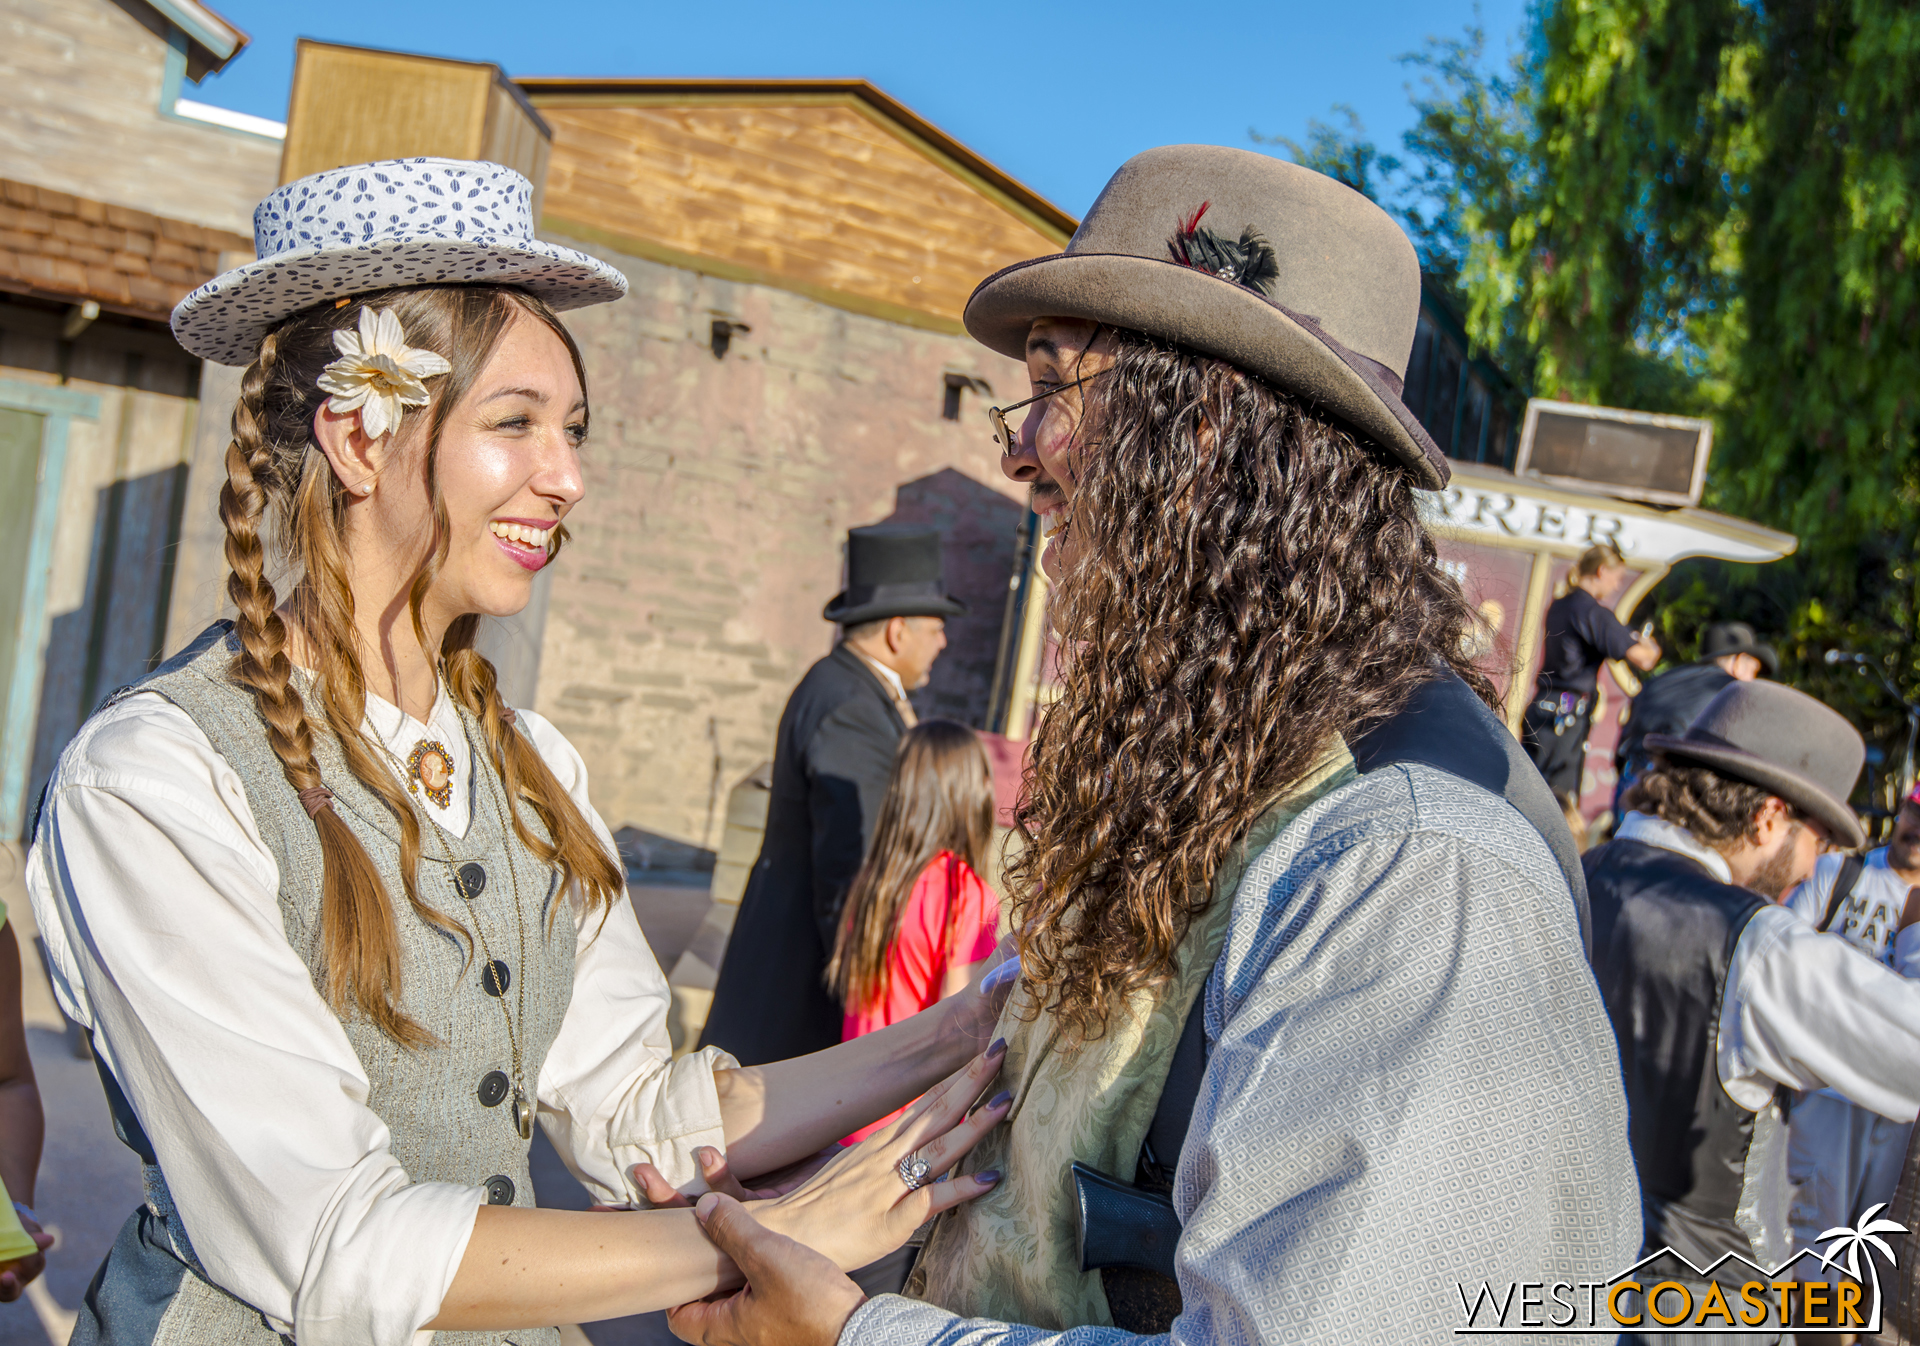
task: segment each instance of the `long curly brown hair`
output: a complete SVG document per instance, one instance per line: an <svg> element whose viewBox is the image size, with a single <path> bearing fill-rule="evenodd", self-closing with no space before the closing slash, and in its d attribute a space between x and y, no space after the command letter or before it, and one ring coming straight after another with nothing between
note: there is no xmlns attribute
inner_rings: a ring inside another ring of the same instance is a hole
<svg viewBox="0 0 1920 1346"><path fill-rule="evenodd" d="M1061 644L1062 694L1038 723L1017 817L1028 843L1007 869L1032 1013L1045 1010L1081 1039L1101 1037L1115 1008L1170 976L1184 932L1209 903L1215 870L1277 793L1309 772L1335 734L1350 738L1397 710L1417 685L1448 664L1491 706L1495 689L1465 653L1480 619L1440 566L1409 476L1346 427L1229 363L1135 333L1117 333L1115 367L1088 385L1070 522L1076 555L1051 598Z"/></svg>

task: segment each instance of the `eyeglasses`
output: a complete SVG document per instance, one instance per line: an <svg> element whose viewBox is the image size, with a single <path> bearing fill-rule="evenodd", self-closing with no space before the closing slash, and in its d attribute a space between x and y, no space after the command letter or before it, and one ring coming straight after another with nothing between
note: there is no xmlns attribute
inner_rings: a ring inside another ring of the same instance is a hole
<svg viewBox="0 0 1920 1346"><path fill-rule="evenodd" d="M992 427L994 441L1005 457L1016 451L1016 432L1008 427L1007 416L1013 412L1072 388L1078 387L1091 380L1111 371L1111 367L1057 386L1006 407L990 407L986 413Z"/></svg>

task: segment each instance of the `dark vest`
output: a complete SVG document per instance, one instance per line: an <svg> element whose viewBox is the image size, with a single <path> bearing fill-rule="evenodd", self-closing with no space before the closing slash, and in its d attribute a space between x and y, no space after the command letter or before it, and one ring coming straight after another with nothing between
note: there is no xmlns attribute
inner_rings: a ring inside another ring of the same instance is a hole
<svg viewBox="0 0 1920 1346"><path fill-rule="evenodd" d="M1647 1249L1670 1247L1702 1268L1727 1252L1772 1264L1787 1252L1785 1119L1781 1094L1758 1114L1729 1098L1718 1077L1718 1025L1733 952L1746 925L1766 901L1751 891L1718 881L1703 863L1670 850L1635 840L1617 840L1588 853L1584 860L1595 931L1595 966L1602 997L1617 1038L1630 1117L1630 1141L1642 1192L1643 1219Z"/></svg>

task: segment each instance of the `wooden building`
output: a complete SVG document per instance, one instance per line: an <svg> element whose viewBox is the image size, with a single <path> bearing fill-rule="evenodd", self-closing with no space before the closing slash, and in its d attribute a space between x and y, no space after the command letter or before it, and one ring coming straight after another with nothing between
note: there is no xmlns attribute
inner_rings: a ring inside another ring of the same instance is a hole
<svg viewBox="0 0 1920 1346"><path fill-rule="evenodd" d="M240 53L245 35L193 0L0 0L0 429L0 514L14 545L0 565L0 829L17 836L59 749L102 694L143 672L177 634L172 594L182 569L213 558L179 543L198 519L187 480L194 439L201 431L202 366L173 343L166 321L174 302L236 258L251 256L251 207L274 182L281 147L267 125L196 106L181 92Z"/></svg>
<svg viewBox="0 0 1920 1346"><path fill-rule="evenodd" d="M726 789L769 755L780 710L801 673L828 650L834 631L819 612L841 583L846 528L885 520L934 522L945 534L947 579L973 610L949 624L950 645L919 701L922 711L984 724L1024 497L1001 475L982 412L989 400L1025 396L1025 369L966 338L959 315L976 282L1002 265L1061 248L1076 222L864 81L520 80L521 88L553 132L542 223L546 237L591 251L620 267L634 286L628 300L571 316L593 379L594 425L587 461L594 492L575 515L576 542L555 569L538 633L540 674L534 703L583 748L607 819L715 848L726 821Z"/></svg>

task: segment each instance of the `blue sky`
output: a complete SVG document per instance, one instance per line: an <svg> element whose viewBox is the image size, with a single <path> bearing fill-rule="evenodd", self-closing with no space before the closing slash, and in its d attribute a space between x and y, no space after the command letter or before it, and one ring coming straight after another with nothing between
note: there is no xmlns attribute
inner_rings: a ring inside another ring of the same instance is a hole
<svg viewBox="0 0 1920 1346"><path fill-rule="evenodd" d="M513 75L864 77L1077 216L1085 211L1112 170L1133 152L1165 143L1201 142L1252 147L1248 129L1302 139L1308 118L1329 119L1333 103L1351 104L1374 140L1394 148L1412 116L1405 86L1414 75L1396 60L1434 35L1458 35L1479 15L1493 55L1504 57L1525 21L1525 0L1395 0L1202 6L1138 3L1046 7L981 0L961 6L854 0L804 5L747 0L665 5L624 0L331 0L324 4L291 4L284 0L210 0L215 9L254 39L227 71L183 91L188 97L237 111L283 120L297 36L498 63Z"/></svg>

